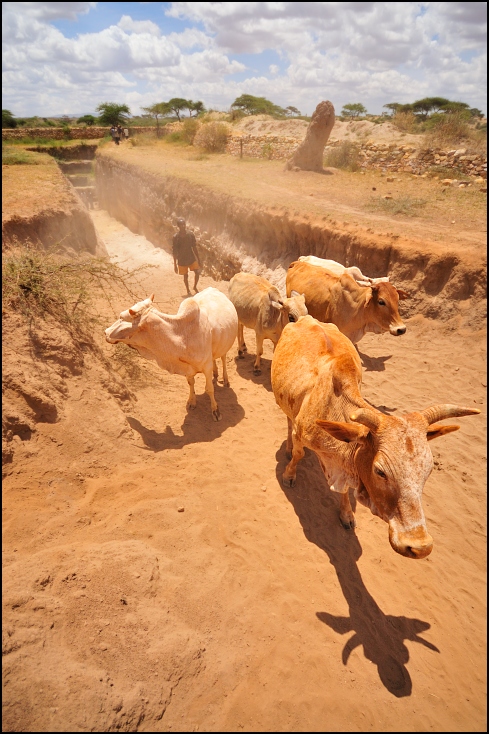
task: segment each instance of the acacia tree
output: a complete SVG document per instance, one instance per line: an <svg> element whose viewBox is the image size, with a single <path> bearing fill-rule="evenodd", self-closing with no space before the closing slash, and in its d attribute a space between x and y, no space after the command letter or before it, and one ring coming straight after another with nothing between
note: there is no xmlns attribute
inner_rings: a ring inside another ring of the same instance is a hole
<svg viewBox="0 0 489 734"><path fill-rule="evenodd" d="M3 108L2 113L2 128L13 128L17 127L17 122L13 115L11 111Z"/></svg>
<svg viewBox="0 0 489 734"><path fill-rule="evenodd" d="M268 114L276 116L282 116L286 114L285 110L264 97L257 97L247 94L241 94L231 105L231 110L240 110L246 114L250 115L261 114Z"/></svg>
<svg viewBox="0 0 489 734"><path fill-rule="evenodd" d="M367 114L367 110L362 103L351 103L343 106L341 113L342 116L355 118L361 115Z"/></svg>
<svg viewBox="0 0 489 734"><path fill-rule="evenodd" d="M300 116L300 112L296 107L292 106L287 106L284 111L287 116Z"/></svg>
<svg viewBox="0 0 489 734"><path fill-rule="evenodd" d="M171 113L172 109L168 102L159 102L161 103L156 103L148 107L144 107L142 108L149 116L154 118L156 122L157 132L157 136L159 136L159 118L167 116Z"/></svg>
<svg viewBox="0 0 489 734"><path fill-rule="evenodd" d="M188 109L188 105L189 101L185 99L181 98L171 98L168 103L170 109L176 116L179 122L181 119L181 114L184 109Z"/></svg>
<svg viewBox="0 0 489 734"><path fill-rule="evenodd" d="M192 117L192 112L195 112L195 116L196 116L201 113L205 112L206 109L202 101L193 102L192 100L187 100L187 108L189 111L189 116Z"/></svg>
<svg viewBox="0 0 489 734"><path fill-rule="evenodd" d="M97 120L97 118L91 114L87 114L77 119L77 124L81 123L85 123L88 126L93 126Z"/></svg>
<svg viewBox="0 0 489 734"><path fill-rule="evenodd" d="M130 110L128 106L124 104L121 105L113 102L103 102L97 106L96 110L99 112L99 121L101 125L120 125L127 124L130 114Z"/></svg>

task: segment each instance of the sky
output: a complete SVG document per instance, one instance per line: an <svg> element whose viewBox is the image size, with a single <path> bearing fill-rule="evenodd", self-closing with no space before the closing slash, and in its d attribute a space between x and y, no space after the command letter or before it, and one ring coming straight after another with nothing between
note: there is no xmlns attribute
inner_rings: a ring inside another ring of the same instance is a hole
<svg viewBox="0 0 489 734"><path fill-rule="evenodd" d="M428 96L442 96L487 111L486 66L487 3L481 2L3 2L3 106L17 116L95 113L97 105L107 101L127 104L133 115L141 114L141 108L176 97L203 101L207 109L228 110L233 101L243 93L262 96L283 107L293 106L310 116L319 102L330 99L339 115L344 104L361 102L370 114L380 114L385 103L407 103Z"/></svg>

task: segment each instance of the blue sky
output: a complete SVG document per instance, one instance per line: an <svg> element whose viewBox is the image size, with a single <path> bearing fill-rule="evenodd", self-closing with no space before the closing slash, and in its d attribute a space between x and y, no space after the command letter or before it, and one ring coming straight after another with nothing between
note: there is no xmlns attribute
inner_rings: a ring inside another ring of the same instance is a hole
<svg viewBox="0 0 489 734"><path fill-rule="evenodd" d="M309 115L321 100L330 99L338 112L345 103L362 102L370 113L381 113L384 103L409 102L424 96L442 96L463 101L486 112L486 3L434 2L222 2L128 3L86 2L3 2L2 6L3 24L3 106L19 116L89 113L103 100L128 104L133 114L139 114L142 107L177 96L203 101L207 108L226 110L242 92L263 96L284 107L292 105Z"/></svg>

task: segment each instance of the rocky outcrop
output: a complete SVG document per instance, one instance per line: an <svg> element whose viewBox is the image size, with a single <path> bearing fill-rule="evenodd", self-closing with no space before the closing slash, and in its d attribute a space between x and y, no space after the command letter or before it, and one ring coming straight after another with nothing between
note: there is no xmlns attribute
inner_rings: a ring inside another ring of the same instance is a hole
<svg viewBox="0 0 489 734"><path fill-rule="evenodd" d="M323 172L323 156L324 148L334 125L335 120L334 105L329 101L323 101L317 105L316 109L313 114L304 140L295 151L291 158L287 161L286 168L290 170L298 169L319 172Z"/></svg>

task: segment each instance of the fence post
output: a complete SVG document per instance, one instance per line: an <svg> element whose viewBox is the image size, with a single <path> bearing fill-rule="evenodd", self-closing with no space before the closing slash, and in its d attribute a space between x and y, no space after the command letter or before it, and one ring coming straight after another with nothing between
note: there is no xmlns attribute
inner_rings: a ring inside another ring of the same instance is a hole
<svg viewBox="0 0 489 734"><path fill-rule="evenodd" d="M243 140L241 137L240 142L240 158L244 157L243 156Z"/></svg>

